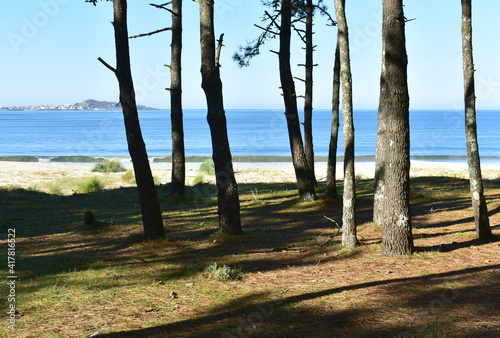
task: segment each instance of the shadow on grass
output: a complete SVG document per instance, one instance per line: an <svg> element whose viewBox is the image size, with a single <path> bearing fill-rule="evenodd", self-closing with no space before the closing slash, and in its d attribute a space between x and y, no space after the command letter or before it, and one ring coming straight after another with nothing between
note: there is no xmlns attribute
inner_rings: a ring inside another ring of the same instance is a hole
<svg viewBox="0 0 500 338"><path fill-rule="evenodd" d="M157 277L168 279L180 278L191 271L193 266L207 264L231 255L236 259L241 259L243 269L247 271L269 271L292 265L316 265L316 253L330 251L339 245L340 238L334 236L338 229L322 215L338 220L339 225L341 218L341 206L334 201L298 202L295 184L240 184L240 193L247 196L242 200L243 236L233 241L219 241L215 235L217 228L216 190L213 185L207 184L188 188L186 197L169 197L165 185L158 188L171 240L139 251L127 250L141 242L140 211L136 188L124 188L71 196L57 196L25 190L0 191L0 223L4 228L15 227L18 237L25 240L20 246L27 245L35 255L24 255L18 268L31 278L55 274L75 269L85 269L94 262L105 261L107 266L120 265L152 264L159 262L181 264L181 268ZM436 189L446 191L446 187L468 190L467 181L447 178L419 178L413 180L414 192ZM415 203L416 216L425 215L431 207L447 210L461 210L469 207L469 199L464 197L447 200L434 200ZM361 180L359 186L358 223L371 222L373 180ZM288 251L295 251L307 241L319 235L331 236L331 245L318 248L306 248L299 258L291 258L279 254ZM83 226L83 213L91 209L99 220L115 223L109 227L90 229ZM449 251L476 244L445 244L440 249ZM431 225L439 227L468 222L469 218ZM246 254L259 254L262 256L249 260L241 258ZM324 260L342 260L346 255ZM318 190L320 196L325 192L322 184ZM494 187L500 187L500 183L490 182ZM490 212L497 213L500 206Z"/></svg>
<svg viewBox="0 0 500 338"><path fill-rule="evenodd" d="M417 247L415 252L450 252L461 249L476 246L480 246L486 243L477 239L473 239L468 241L447 243L436 245L429 247L422 247L424 248ZM493 235L493 236L489 243L500 242L500 235ZM438 234L435 236L441 236L444 234ZM492 228L498 228L498 226ZM472 232L473 230L469 230Z"/></svg>
<svg viewBox="0 0 500 338"><path fill-rule="evenodd" d="M408 337L414 334L426 336L456 336L457 330L454 323L460 320L467 326L461 330L461 336L472 336L493 337L498 327L495 323L495 309L499 300L484 291L492 287L499 289L495 282L500 264L414 277L392 279L362 283L289 296L276 296L261 294L255 294L231 300L224 305L211 309L197 317L147 329L101 334L102 337L183 337L236 337L259 336L302 337L316 336L383 337ZM323 298L349 291L363 290L372 288L380 302L366 304L362 307L350 310L339 310L327 305L323 308L300 308L300 303ZM483 273L483 283L472 286L442 287L443 281L456 283L473 275ZM382 321L366 321L375 314L379 316L385 312L389 315L397 315L402 319L400 325L386 324ZM463 309L467 308L467 316L449 320L449 316ZM474 318L484 320L476 325L466 318ZM404 321L413 318L411 323Z"/></svg>

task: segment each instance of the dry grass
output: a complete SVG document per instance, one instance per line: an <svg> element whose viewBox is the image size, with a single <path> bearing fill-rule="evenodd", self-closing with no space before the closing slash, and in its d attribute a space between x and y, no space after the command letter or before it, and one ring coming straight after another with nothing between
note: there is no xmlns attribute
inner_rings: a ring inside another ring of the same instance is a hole
<svg viewBox="0 0 500 338"><path fill-rule="evenodd" d="M207 184L190 187L188 197L169 198L166 186L158 187L169 231L168 239L142 242L139 208L135 188L122 188L89 194L57 196L41 192L13 189L0 191L0 223L4 229L17 228L17 337L87 337L95 333L113 337L375 337L496 337L500 330L499 242L484 244L475 242L467 182L456 178L421 177L412 180L414 235L418 251L410 257L383 256L380 252L381 231L370 222L373 181L359 181L359 237L362 244L356 252L341 249L338 228L324 216L340 222L341 207L338 201L297 202L294 184L248 184L240 186L244 234L240 236L221 236L216 233L217 215L214 185ZM490 219L497 238L500 234L500 183L491 180L487 185ZM206 269L214 264L240 269L241 278L222 281L209 277ZM83 213L90 209L98 219L113 225L87 229L83 224ZM0 329L0 336L9 336L5 323ZM6 308L6 297L2 297L2 308ZM0 291L6 296L5 284Z"/></svg>

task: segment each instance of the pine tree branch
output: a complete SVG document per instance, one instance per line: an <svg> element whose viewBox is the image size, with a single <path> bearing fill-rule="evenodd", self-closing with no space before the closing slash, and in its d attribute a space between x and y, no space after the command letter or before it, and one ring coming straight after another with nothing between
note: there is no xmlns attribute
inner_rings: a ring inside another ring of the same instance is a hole
<svg viewBox="0 0 500 338"><path fill-rule="evenodd" d="M116 74L117 70L115 68L110 65L100 57L99 56L98 61L99 61L106 67L112 71L112 72Z"/></svg>
<svg viewBox="0 0 500 338"><path fill-rule="evenodd" d="M147 36L149 36L162 32L166 31L171 30L171 27L166 28L160 29L152 32L136 35L128 37L131 38L129 39L135 38Z"/></svg>
<svg viewBox="0 0 500 338"><path fill-rule="evenodd" d="M303 30L298 29L294 26L296 25L292 25L292 27L303 42L306 43L305 35L304 37L302 34Z"/></svg>
<svg viewBox="0 0 500 338"><path fill-rule="evenodd" d="M327 16L328 21L330 21L330 25L333 26L337 26L337 23L330 14L326 11L324 7L320 6L315 6L316 8L320 10L321 14Z"/></svg>
<svg viewBox="0 0 500 338"><path fill-rule="evenodd" d="M166 7L164 6L166 6L172 3L173 2L169 2L164 4L158 5L150 3L149 5L154 7L157 8L163 9L166 10L172 14L176 16L178 16L179 15L170 9Z"/></svg>
<svg viewBox="0 0 500 338"><path fill-rule="evenodd" d="M279 12L274 17L269 14L270 13L266 11L264 12L267 17L268 15L268 17L272 22L278 29L279 30L281 31L281 27L276 21L277 16L278 18Z"/></svg>
<svg viewBox="0 0 500 338"><path fill-rule="evenodd" d="M224 34L223 32L220 36L219 40L216 42L218 42L216 55L215 66L217 67L221 67L220 62L220 58L222 47L224 46L223 44L223 40Z"/></svg>
<svg viewBox="0 0 500 338"><path fill-rule="evenodd" d="M270 25L266 28L263 27L256 24L254 24L254 26L262 30L264 30L264 31L263 35L264 34L270 33L275 35L279 35L279 33L272 31L271 28L272 25Z"/></svg>

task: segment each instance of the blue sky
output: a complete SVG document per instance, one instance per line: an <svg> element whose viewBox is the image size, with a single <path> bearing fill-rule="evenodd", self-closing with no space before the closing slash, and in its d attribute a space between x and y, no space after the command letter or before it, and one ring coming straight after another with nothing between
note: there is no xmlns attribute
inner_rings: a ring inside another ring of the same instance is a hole
<svg viewBox="0 0 500 338"><path fill-rule="evenodd" d="M118 87L113 74L96 60L101 57L111 64L115 64L111 3L102 3L96 7L81 0L25 0L21 1L2 1L0 16L0 106L76 103L88 98L117 101ZM463 91L460 26L461 22L460 0L405 0L405 17L417 19L407 24L407 45L409 57L409 83L412 109L461 109ZM223 81L226 108L279 108L283 106L280 90L277 56L268 50L278 48L277 39L262 48L262 54L254 60L249 68L240 69L231 58L238 46L256 37L260 31L252 25L259 22L263 9L258 0L216 0L216 34L225 33L221 72ZM381 52L381 0L347 0L347 13L350 32L355 109L376 108L378 104ZM500 66L497 60L500 53L500 1L495 0L474 1L474 43L478 104L478 109L500 109ZM153 36L130 40L133 73L139 103L160 108L169 108L169 95L165 89L170 83L168 69L162 65L169 63L170 32L165 32ZM184 81L183 95L185 108L205 108L205 99L201 87L199 46L198 3L186 0L184 7L184 52L183 63ZM333 56L336 37L336 28L326 26L326 19L318 15L315 26L316 62L320 65L315 68L315 108L330 108ZM151 1L129 0L129 34L137 34L169 26L170 16L168 12L156 9L148 5ZM304 61L302 44L296 37L293 44L294 76L303 77L304 68L294 66ZM297 92L303 93L303 85L297 82ZM333 0L326 2L333 14Z"/></svg>

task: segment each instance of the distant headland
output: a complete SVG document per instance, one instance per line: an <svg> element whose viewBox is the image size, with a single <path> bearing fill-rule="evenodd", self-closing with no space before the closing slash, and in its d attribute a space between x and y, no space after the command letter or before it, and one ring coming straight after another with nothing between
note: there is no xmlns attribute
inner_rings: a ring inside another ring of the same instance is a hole
<svg viewBox="0 0 500 338"><path fill-rule="evenodd" d="M74 104L52 105L26 106L0 106L0 111L19 111L34 110L32 111L41 110L121 110L121 105L115 102L101 101L90 99ZM138 105L138 110L157 110L157 108L153 108L145 106Z"/></svg>

